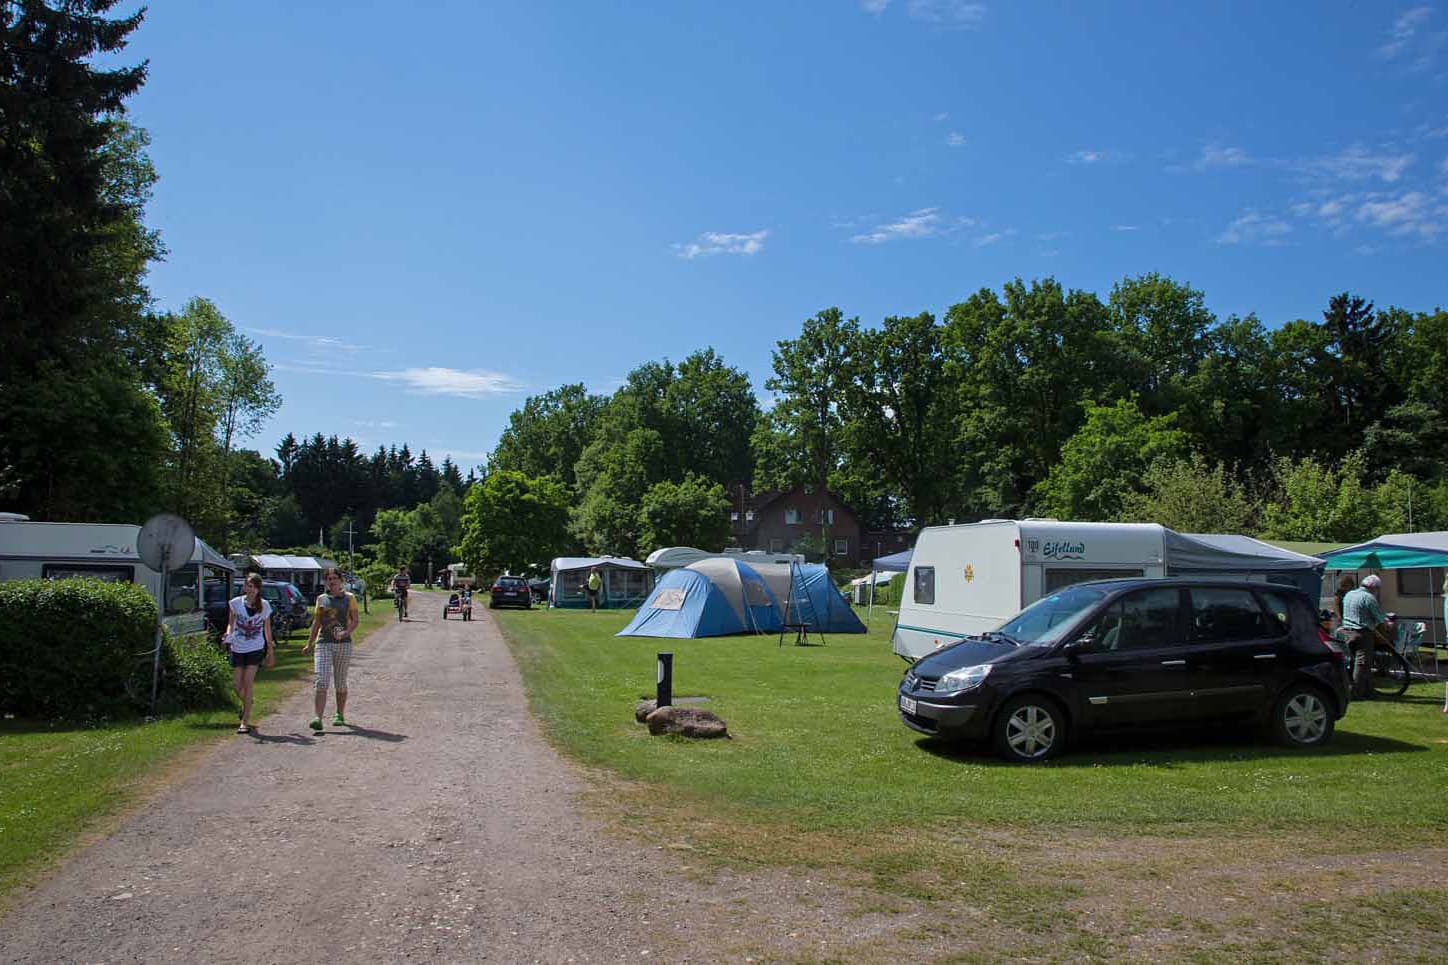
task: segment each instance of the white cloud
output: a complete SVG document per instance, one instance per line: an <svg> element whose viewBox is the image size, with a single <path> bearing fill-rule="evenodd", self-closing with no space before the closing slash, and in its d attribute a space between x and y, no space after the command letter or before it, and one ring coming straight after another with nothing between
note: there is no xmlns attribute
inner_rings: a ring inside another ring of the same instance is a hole
<svg viewBox="0 0 1448 965"><path fill-rule="evenodd" d="M356 344L335 336L322 336L291 332L270 328L260 328L250 327L245 330L265 338L270 338L304 342L310 348L316 351L344 351L351 352L371 347Z"/></svg>
<svg viewBox="0 0 1448 965"><path fill-rule="evenodd" d="M1051 241L1071 236L1069 231L1053 231L1036 235L1037 240L1046 241Z"/></svg>
<svg viewBox="0 0 1448 965"><path fill-rule="evenodd" d="M1204 148L1200 157L1193 166L1197 171L1228 167L1238 167L1253 163L1252 159L1245 150L1237 147L1223 147L1215 145L1209 145Z"/></svg>
<svg viewBox="0 0 1448 965"><path fill-rule="evenodd" d="M378 421L370 420L353 420L351 424L365 428L386 430L398 427L398 422L387 420L382 420Z"/></svg>
<svg viewBox="0 0 1448 965"><path fill-rule="evenodd" d="M1081 150L1075 152L1067 157L1065 162L1073 164L1092 164L1101 162L1107 159L1107 155L1103 152L1090 150Z"/></svg>
<svg viewBox="0 0 1448 965"><path fill-rule="evenodd" d="M410 392L426 395L439 395L478 399L516 392L523 388L522 384L505 374L476 370L463 370L434 366L393 371L379 371L366 373L370 378L403 384Z"/></svg>
<svg viewBox="0 0 1448 965"><path fill-rule="evenodd" d="M1442 44L1442 34L1421 33L1420 29L1432 19L1433 13L1431 6L1420 6L1408 10L1399 15L1389 30L1389 40L1378 48L1379 55L1392 61L1405 53L1415 57L1414 65L1431 57Z"/></svg>
<svg viewBox="0 0 1448 965"><path fill-rule="evenodd" d="M1448 229L1448 205L1438 204L1428 195L1419 191L1407 191L1397 195L1366 201L1359 206L1355 214L1358 221L1380 229L1393 236L1417 238L1424 241L1431 241Z"/></svg>
<svg viewBox="0 0 1448 965"><path fill-rule="evenodd" d="M931 120L935 122L942 122L948 119L949 115L948 112L941 112L932 116Z"/></svg>
<svg viewBox="0 0 1448 965"><path fill-rule="evenodd" d="M972 245L977 248L981 248L995 244L1012 236L1016 233L1014 229L1005 229L1005 230L986 234L973 239Z"/></svg>
<svg viewBox="0 0 1448 965"><path fill-rule="evenodd" d="M941 218L937 207L919 209L892 223L881 225L868 232L852 236L849 240L854 243L877 244L899 240L929 237L939 232L941 227Z"/></svg>
<svg viewBox="0 0 1448 965"><path fill-rule="evenodd" d="M1112 230L1118 232L1133 232L1139 230L1139 226L1126 224L1117 224L1112 226Z"/></svg>
<svg viewBox="0 0 1448 965"><path fill-rule="evenodd" d="M863 11L869 14L876 15L883 13L890 3L890 0L860 0L860 6Z"/></svg>
<svg viewBox="0 0 1448 965"><path fill-rule="evenodd" d="M959 132L952 131L946 139L946 144L952 147L960 147L966 145L966 138Z"/></svg>
<svg viewBox="0 0 1448 965"><path fill-rule="evenodd" d="M1389 184L1398 182L1416 159L1414 154L1375 153L1360 145L1355 145L1335 155L1313 159L1305 162L1304 167L1311 173L1339 180L1352 181L1377 179Z"/></svg>
<svg viewBox="0 0 1448 965"><path fill-rule="evenodd" d="M694 242L673 245L682 258L689 259L722 254L745 255L753 255L762 250L765 238L769 235L768 229L749 233L736 234L716 232L704 232Z"/></svg>
<svg viewBox="0 0 1448 965"><path fill-rule="evenodd" d="M1274 217L1262 215L1254 211L1249 211L1229 225L1225 231L1216 239L1219 244L1256 244L1270 246L1278 246L1286 244L1284 237L1293 230L1290 224Z"/></svg>
<svg viewBox="0 0 1448 965"><path fill-rule="evenodd" d="M985 17L986 4L965 0L909 0L907 7L908 15L916 20L951 29L977 29Z"/></svg>

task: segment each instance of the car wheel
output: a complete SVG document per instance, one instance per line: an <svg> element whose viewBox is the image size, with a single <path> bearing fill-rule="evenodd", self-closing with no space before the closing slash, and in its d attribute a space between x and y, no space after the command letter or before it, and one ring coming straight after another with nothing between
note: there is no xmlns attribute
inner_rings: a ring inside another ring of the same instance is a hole
<svg viewBox="0 0 1448 965"><path fill-rule="evenodd" d="M1300 748L1320 746L1330 739L1334 730L1335 718L1331 701L1319 687L1305 683L1293 683L1279 696L1273 707L1271 722L1272 736L1276 742L1285 746Z"/></svg>
<svg viewBox="0 0 1448 965"><path fill-rule="evenodd" d="M1013 763L1036 763L1055 757L1064 748L1067 732L1065 716L1057 703L1044 695L1026 694L1008 701L998 714L993 729L993 742L997 753L1004 759Z"/></svg>

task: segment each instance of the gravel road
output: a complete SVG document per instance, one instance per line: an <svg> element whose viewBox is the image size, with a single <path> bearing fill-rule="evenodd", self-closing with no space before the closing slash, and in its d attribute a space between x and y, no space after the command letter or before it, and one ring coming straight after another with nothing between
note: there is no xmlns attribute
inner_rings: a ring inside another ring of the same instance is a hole
<svg viewBox="0 0 1448 965"><path fill-rule="evenodd" d="M104 840L78 853L32 892L19 897L0 927L0 962L320 961L706 961L825 957L882 926L869 915L851 917L821 883L727 872L705 887L677 875L665 850L601 833L579 808L587 777L546 745L528 711L516 667L485 608L472 623L448 620L423 596L410 621L378 630L357 652L351 678L351 726L308 731L310 689L260 724L258 735L224 743Z"/></svg>

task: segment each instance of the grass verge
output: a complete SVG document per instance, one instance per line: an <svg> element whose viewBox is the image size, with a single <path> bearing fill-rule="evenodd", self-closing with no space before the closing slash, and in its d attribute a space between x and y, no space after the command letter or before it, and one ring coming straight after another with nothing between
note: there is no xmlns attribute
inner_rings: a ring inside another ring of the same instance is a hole
<svg viewBox="0 0 1448 965"><path fill-rule="evenodd" d="M1205 731L1093 741L1046 766L1016 767L998 761L985 750L942 746L906 729L897 719L893 694L904 664L890 653L888 617L865 636L829 636L826 646L780 647L774 636L670 640L614 637L630 613L534 610L495 614L522 669L530 699L551 740L569 756L608 772L594 804L615 825L685 855L690 868L783 868L828 876L883 908L909 908L919 936L895 932L884 945L851 947L849 959L894 958L913 947L926 959L956 940L967 959L988 935L996 954L1205 958L1289 956L1302 947L1356 954L1374 951L1356 911L1383 906L1404 890L1448 890L1441 790L1448 778L1448 718L1441 714L1443 684L1417 685L1403 700L1355 704L1330 745L1307 754L1275 748L1251 731ZM652 737L631 717L634 704L654 690L655 653L674 652L674 694L708 697L707 707L729 721L732 741L699 742ZM1400 928L1397 946L1409 956L1436 953L1438 936L1421 920Z"/></svg>
<svg viewBox="0 0 1448 965"><path fill-rule="evenodd" d="M68 852L85 835L97 831L154 787L168 765L190 748L231 735L238 723L235 708L168 717L152 723L134 719L60 725L28 720L0 720L0 898L38 874L49 863ZM301 653L306 631L298 630L289 641L278 641L275 666L258 674L254 702L255 718L271 713L311 675L311 659ZM362 642L371 631L393 617L392 607L375 607L361 617L356 640Z"/></svg>

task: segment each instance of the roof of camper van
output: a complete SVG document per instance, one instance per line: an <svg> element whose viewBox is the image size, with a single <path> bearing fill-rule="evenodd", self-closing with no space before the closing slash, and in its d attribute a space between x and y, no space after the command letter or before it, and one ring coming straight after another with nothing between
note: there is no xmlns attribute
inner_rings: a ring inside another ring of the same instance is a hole
<svg viewBox="0 0 1448 965"><path fill-rule="evenodd" d="M0 523L11 537L6 554L17 557L77 559L81 558L139 560L136 544L141 527L135 524L48 522L24 520L8 520ZM231 571L236 569L235 565L198 536L189 562L200 562Z"/></svg>

